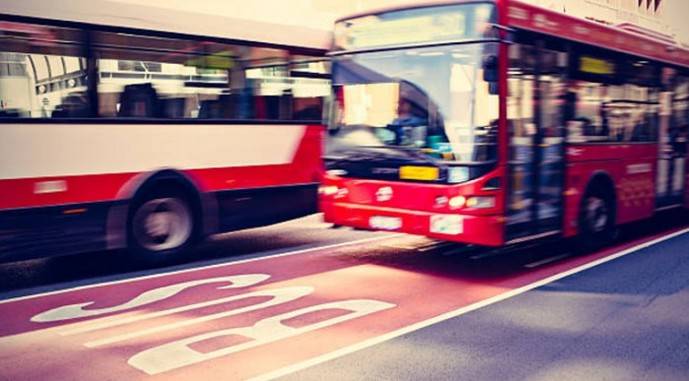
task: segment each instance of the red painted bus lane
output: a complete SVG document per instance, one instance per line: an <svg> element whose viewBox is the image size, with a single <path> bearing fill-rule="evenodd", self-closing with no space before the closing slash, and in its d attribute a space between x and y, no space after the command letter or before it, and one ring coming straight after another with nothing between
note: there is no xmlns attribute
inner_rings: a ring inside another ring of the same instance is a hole
<svg viewBox="0 0 689 381"><path fill-rule="evenodd" d="M76 290L1 303L0 374L11 380L53 379L246 379L271 373L388 335L514 291L611 255L657 237L652 237L587 256L558 262L533 269L516 269L507 276L483 276L437 264L439 258L420 254L401 253L412 259L406 263L376 252L378 244L356 245L311 251L304 254L262 259Z"/></svg>

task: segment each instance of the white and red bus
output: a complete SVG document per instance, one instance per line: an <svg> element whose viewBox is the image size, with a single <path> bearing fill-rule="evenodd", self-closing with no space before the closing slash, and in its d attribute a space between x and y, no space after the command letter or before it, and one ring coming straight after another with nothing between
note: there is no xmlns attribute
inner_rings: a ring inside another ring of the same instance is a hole
<svg viewBox="0 0 689 381"><path fill-rule="evenodd" d="M687 206L687 137L689 126L689 52L668 39L583 20L518 1L502 0L494 1L436 1L405 8L387 9L346 18L336 22L333 62L334 107L326 156L327 172L319 194L326 221L360 228L406 232L444 240L495 247L538 238L584 236L587 242L606 242L617 225L647 218L662 209Z"/></svg>
<svg viewBox="0 0 689 381"><path fill-rule="evenodd" d="M325 98L330 94L329 72L324 55L332 40L330 31L277 23L186 12L110 1L75 1L49 7L41 0L4 1L0 16L0 261L76 252L127 247L141 259L154 262L176 258L197 241L210 234L263 225L302 216L316 211L318 182L322 172L321 152Z"/></svg>

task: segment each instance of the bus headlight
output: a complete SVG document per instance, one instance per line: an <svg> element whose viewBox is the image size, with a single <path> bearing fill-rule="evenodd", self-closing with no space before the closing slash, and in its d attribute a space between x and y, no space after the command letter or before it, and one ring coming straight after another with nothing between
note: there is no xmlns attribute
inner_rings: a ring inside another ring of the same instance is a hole
<svg viewBox="0 0 689 381"><path fill-rule="evenodd" d="M329 186L320 186L318 190L319 195L326 196L332 196L336 199L345 198L348 194L348 188L340 188L337 186L331 185Z"/></svg>
<svg viewBox="0 0 689 381"><path fill-rule="evenodd" d="M467 199L463 196L455 196L451 198L450 199L448 205L453 209L457 209L462 208L465 204Z"/></svg>
<svg viewBox="0 0 689 381"><path fill-rule="evenodd" d="M338 187L333 185L328 185L330 186L320 186L317 192L321 195L328 196L332 196L338 193L339 188Z"/></svg>
<svg viewBox="0 0 689 381"><path fill-rule="evenodd" d="M481 209L486 208L491 208L495 207L495 197L491 196L475 196L467 199L466 206L469 208Z"/></svg>

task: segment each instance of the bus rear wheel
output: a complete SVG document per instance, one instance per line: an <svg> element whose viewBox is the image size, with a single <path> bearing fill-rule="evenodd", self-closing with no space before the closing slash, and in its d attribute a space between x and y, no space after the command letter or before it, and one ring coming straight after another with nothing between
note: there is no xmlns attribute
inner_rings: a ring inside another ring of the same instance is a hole
<svg viewBox="0 0 689 381"><path fill-rule="evenodd" d="M590 192L585 193L580 209L579 222L579 246L582 252L589 252L609 244L615 239L616 233L615 224L614 201L612 197L604 192Z"/></svg>
<svg viewBox="0 0 689 381"><path fill-rule="evenodd" d="M185 255L195 241L196 229L196 223L191 205L183 193L172 191L158 191L133 203L129 220L128 239L130 253L135 260L147 264L157 264L168 263L179 259Z"/></svg>

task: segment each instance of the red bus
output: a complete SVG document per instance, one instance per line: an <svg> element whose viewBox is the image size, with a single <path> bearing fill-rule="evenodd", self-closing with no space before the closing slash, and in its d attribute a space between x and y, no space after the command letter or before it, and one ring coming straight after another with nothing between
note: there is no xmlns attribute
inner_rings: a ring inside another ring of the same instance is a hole
<svg viewBox="0 0 689 381"><path fill-rule="evenodd" d="M367 229L396 231L470 244L496 247L538 238L584 236L584 242L604 242L611 238L617 225L648 218L663 209L687 206L687 137L689 126L689 52L671 41L572 17L515 0L491 1L445 1L405 8L388 9L342 19L336 23L333 59L334 104L326 153L326 176L320 191L320 203L327 222Z"/></svg>
<svg viewBox="0 0 689 381"><path fill-rule="evenodd" d="M324 57L332 37L327 30L103 1L79 1L48 8L43 1L26 0L4 3L0 17L0 261L126 247L144 261L158 262L173 259L207 235L282 221L316 212L318 183L322 172L321 154L324 100L330 95L329 68Z"/></svg>

